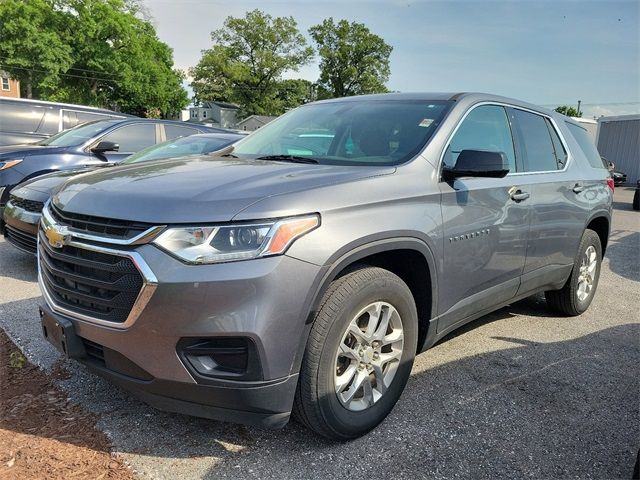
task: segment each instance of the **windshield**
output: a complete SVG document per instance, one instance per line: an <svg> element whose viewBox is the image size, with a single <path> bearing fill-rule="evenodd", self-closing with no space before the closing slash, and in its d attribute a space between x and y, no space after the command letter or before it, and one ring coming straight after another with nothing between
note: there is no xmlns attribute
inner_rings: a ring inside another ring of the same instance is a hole
<svg viewBox="0 0 640 480"><path fill-rule="evenodd" d="M307 157L323 164L350 165L390 165L402 163L416 154L430 138L448 109L450 102L442 101L386 100L364 100L311 104L294 110L261 128L235 146L233 154L242 157L257 158L278 156Z"/></svg>
<svg viewBox="0 0 640 480"><path fill-rule="evenodd" d="M127 158L120 164L127 164L145 161L187 156L207 154L221 149L237 141L240 137L224 135L219 136L199 135L191 135L193 136L183 137L167 141L160 144L149 147Z"/></svg>
<svg viewBox="0 0 640 480"><path fill-rule="evenodd" d="M81 145L112 126L122 121L120 120L99 120L97 121L92 121L61 132L53 136L36 143L39 145L58 146L66 147Z"/></svg>

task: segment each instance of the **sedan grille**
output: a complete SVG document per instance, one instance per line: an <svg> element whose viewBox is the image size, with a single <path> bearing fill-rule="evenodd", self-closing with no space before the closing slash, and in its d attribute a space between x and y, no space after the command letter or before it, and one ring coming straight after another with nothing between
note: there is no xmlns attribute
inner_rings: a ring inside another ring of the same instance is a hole
<svg viewBox="0 0 640 480"><path fill-rule="evenodd" d="M5 227L5 238L16 247L29 253L36 254L37 246L36 248L37 241L37 237L29 233L19 230L12 226L7 224Z"/></svg>
<svg viewBox="0 0 640 480"><path fill-rule="evenodd" d="M49 209L52 216L57 222L66 225L78 231L94 234L104 235L124 239L130 239L144 232L153 226L153 224L92 216L66 212L59 209L51 203Z"/></svg>
<svg viewBox="0 0 640 480"><path fill-rule="evenodd" d="M21 198L14 195L10 195L10 202L15 206L29 212L37 213L41 213L45 203L42 202Z"/></svg>
<svg viewBox="0 0 640 480"><path fill-rule="evenodd" d="M46 290L56 305L76 313L109 322L122 323L126 321L143 286L143 279L131 258L105 253L101 253L68 245L58 249L52 248L41 232L39 246L39 262L42 281Z"/></svg>

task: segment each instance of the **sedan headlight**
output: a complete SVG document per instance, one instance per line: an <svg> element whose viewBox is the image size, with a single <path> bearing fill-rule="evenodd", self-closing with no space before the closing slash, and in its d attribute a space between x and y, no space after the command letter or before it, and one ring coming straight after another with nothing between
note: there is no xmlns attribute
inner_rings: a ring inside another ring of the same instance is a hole
<svg viewBox="0 0 640 480"><path fill-rule="evenodd" d="M187 263L196 264L206 264L251 259L261 257L283 254L294 241L318 227L320 223L320 216L315 214L305 216L246 224L239 223L220 226L194 226L170 228L163 232L153 243L172 255Z"/></svg>
<svg viewBox="0 0 640 480"><path fill-rule="evenodd" d="M3 170L10 168L22 162L24 160L22 159L12 159L10 160L6 160L0 161L0 171Z"/></svg>

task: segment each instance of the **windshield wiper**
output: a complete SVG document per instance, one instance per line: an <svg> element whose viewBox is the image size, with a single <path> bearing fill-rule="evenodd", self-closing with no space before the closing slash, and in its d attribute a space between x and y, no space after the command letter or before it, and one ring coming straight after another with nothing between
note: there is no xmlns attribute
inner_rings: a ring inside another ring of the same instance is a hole
<svg viewBox="0 0 640 480"><path fill-rule="evenodd" d="M266 156L257 157L256 160L284 161L296 163L313 164L319 164L318 160L308 157L303 156L287 155L268 155Z"/></svg>

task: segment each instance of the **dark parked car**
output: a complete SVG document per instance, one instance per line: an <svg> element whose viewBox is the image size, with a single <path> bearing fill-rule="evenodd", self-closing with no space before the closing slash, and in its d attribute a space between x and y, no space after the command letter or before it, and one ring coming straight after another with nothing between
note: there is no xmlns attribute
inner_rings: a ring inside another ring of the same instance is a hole
<svg viewBox="0 0 640 480"><path fill-rule="evenodd" d="M8 199L10 190L18 184L35 177L54 171L76 169L83 166L104 164L106 162L118 162L143 149L161 142L179 137L200 133L229 133L228 130L214 128L198 125L186 125L182 122L133 118L125 119L101 120L87 123L62 132L34 144L16 145L0 147L0 230L2 226L2 211Z"/></svg>
<svg viewBox="0 0 640 480"><path fill-rule="evenodd" d="M615 170L611 172L611 175L615 185L618 186L625 184L627 181L627 175L624 173Z"/></svg>
<svg viewBox="0 0 640 480"><path fill-rule="evenodd" d="M16 247L24 251L36 254L37 231L41 213L43 207L53 191L70 177L108 166L121 165L147 161L164 159L174 157L186 157L196 155L203 155L220 150L236 142L246 135L231 133L210 133L193 135L172 140L150 147L132 155L118 164L110 163L104 163L76 170L69 170L51 173L36 177L21 184L11 190L9 198L4 210L4 228L2 232L7 240Z"/></svg>
<svg viewBox="0 0 640 480"><path fill-rule="evenodd" d="M0 146L19 144L32 143L42 140L60 132L71 128L83 123L104 119L125 118L135 118L135 117L105 109L69 104L26 99L0 98Z"/></svg>
<svg viewBox="0 0 640 480"><path fill-rule="evenodd" d="M627 174L615 170L615 163L608 161L605 157L601 157L603 162L610 173L611 177L613 180L615 186L617 186L625 184L627 180Z"/></svg>
<svg viewBox="0 0 640 480"><path fill-rule="evenodd" d="M43 209L39 241L39 282L44 298L40 313L44 336L61 351L160 408L210 418L279 427L293 414L315 432L333 439L351 439L372 430L391 411L409 379L415 355L464 324L514 301L545 291L548 306L566 315L581 315L593 301L609 236L613 195L608 174L587 131L567 117L525 102L483 94L393 94L341 98L304 105L274 120L234 145L225 157L181 159L104 169L67 180ZM302 131L322 132L332 140L307 142Z"/></svg>

